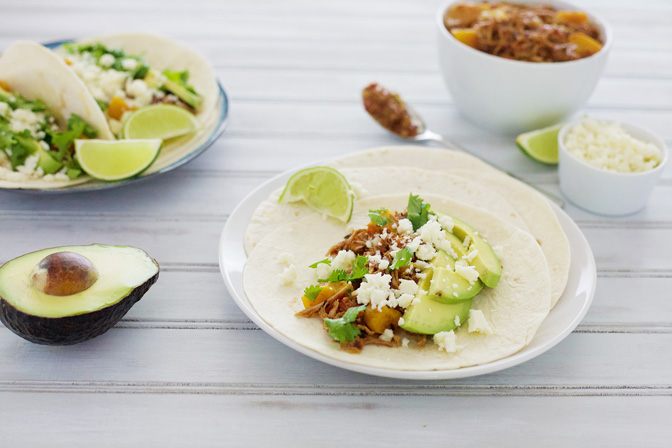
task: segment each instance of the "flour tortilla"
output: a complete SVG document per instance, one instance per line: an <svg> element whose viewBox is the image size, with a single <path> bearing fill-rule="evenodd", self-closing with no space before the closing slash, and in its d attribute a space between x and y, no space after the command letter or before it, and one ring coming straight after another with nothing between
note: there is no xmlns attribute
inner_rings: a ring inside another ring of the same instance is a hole
<svg viewBox="0 0 672 448"><path fill-rule="evenodd" d="M358 198L363 199L373 196L392 194L407 194L411 192L419 195L434 194L453 198L488 211L524 230L529 231L525 222L514 207L502 196L495 191L469 179L444 172L415 168L387 167L345 168L339 169L354 189ZM315 212L309 206L302 202L281 205L278 200L283 189L279 189L257 207L247 228L244 241L247 254L268 234L269 225L279 226Z"/></svg>
<svg viewBox="0 0 672 448"><path fill-rule="evenodd" d="M176 41L165 37L144 33L123 33L114 35L96 36L83 39L77 42L81 44L94 43L100 43L111 49L123 49L127 54L143 56L151 67L161 71L167 69L179 71L189 70L190 75L189 82L203 98L203 103L197 111L197 118L200 123L200 129L194 133L172 139L165 142L157 159L141 176L148 175L159 171L185 157L206 142L218 124L220 113L219 87L212 67L206 59L192 49ZM72 76L77 76L73 71L69 69Z"/></svg>
<svg viewBox="0 0 672 448"><path fill-rule="evenodd" d="M71 71L62 59L43 46L34 42L20 41L8 46L0 58L0 79L9 85L11 89L29 99L40 99L47 105L49 114L53 115L62 129L67 129L67 122L71 114L77 114L98 132L98 139L112 139L113 137L103 113L80 79L73 75ZM74 180L62 181L27 180L19 182L0 180L0 188L23 189L52 189L72 186L90 181L88 175Z"/></svg>
<svg viewBox="0 0 672 448"><path fill-rule="evenodd" d="M569 242L553 210L545 197L525 184L504 174L472 156L454 151L416 146L391 146L350 154L334 160L327 165L340 170L348 167L389 166L417 167L451 173L490 188L506 199L516 210L540 245L549 265L552 288L552 305L556 304L563 294L567 282L570 264L570 249Z"/></svg>
<svg viewBox="0 0 672 448"><path fill-rule="evenodd" d="M307 267L312 263L323 258L329 247L342 239L351 227L363 227L368 221L368 209L384 207L397 212L406 208L408 195L380 196L358 201L350 226L331 219L325 220L317 213L313 213L275 230L251 252L243 273L244 289L250 303L264 320L282 334L300 345L336 360L377 368L424 371L453 369L492 362L515 353L530 343L540 325L550 311L550 279L543 254L539 246L530 234L483 210L438 196L427 194L422 197L436 210L442 210L468 222L493 245L502 246L503 273L497 288L486 288L474 298L473 308L483 312L494 333L490 335L469 332L466 324L456 330L457 344L462 347L456 354L440 351L431 342L423 349L416 349L413 342L409 348L395 348L366 346L360 355L343 352L324 330L321 321L315 318L298 318L293 315L304 308L300 299L304 287L315 283L315 270ZM278 257L290 253L297 272L295 284L283 286L280 276L286 266L278 261Z"/></svg>

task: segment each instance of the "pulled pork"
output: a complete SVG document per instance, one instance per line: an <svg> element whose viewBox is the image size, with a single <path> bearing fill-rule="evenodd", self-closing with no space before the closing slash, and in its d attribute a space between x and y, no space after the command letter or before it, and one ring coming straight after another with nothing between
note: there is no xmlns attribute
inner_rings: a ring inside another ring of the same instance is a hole
<svg viewBox="0 0 672 448"><path fill-rule="evenodd" d="M560 11L551 6L542 4L528 5L503 2L483 3L464 2L453 5L444 15L444 24L449 31L474 30L476 38L472 46L479 50L500 57L522 61L535 62L560 62L576 60L590 55L583 52L571 41L570 36L576 33L581 33L602 44L599 28L588 19L584 13Z"/></svg>

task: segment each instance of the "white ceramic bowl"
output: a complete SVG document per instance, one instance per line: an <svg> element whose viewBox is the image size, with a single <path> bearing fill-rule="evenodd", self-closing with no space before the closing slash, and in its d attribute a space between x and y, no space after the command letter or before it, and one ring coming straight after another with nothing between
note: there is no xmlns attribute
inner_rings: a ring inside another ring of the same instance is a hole
<svg viewBox="0 0 672 448"><path fill-rule="evenodd" d="M575 6L565 2L550 0L524 0L517 3L542 3L566 10L580 10L586 12L591 20L600 28L604 45L602 50L592 56L574 61L553 63L536 63L511 60L481 52L457 40L444 26L443 17L449 6L460 1L451 0L442 4L437 13L439 63L444 79L459 110L465 117L479 126L504 134L516 134L560 122L581 108L587 101L593 91L602 72L613 41L611 28L602 18L580 6Z"/></svg>
<svg viewBox="0 0 672 448"><path fill-rule="evenodd" d="M570 202L588 211L599 214L612 216L632 214L644 208L652 191L659 179L669 157L667 148L662 140L652 132L632 124L620 122L626 132L639 140L656 145L662 152L662 162L652 170L634 173L620 173L601 170L577 159L568 152L564 144L566 135L573 127L588 118L583 118L567 123L560 131L558 137L559 173L560 189Z"/></svg>

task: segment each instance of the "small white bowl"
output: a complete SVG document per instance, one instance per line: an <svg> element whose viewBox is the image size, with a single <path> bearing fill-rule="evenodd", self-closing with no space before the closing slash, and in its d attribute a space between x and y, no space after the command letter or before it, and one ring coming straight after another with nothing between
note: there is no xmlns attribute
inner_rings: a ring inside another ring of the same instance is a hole
<svg viewBox="0 0 672 448"><path fill-rule="evenodd" d="M582 7L561 1L549 0L525 0L514 2L531 4L538 3L549 4L559 9L584 11L593 23L600 28L604 45L599 52L589 57L573 61L549 63L539 63L511 60L479 51L457 40L444 26L443 17L450 6L463 0L451 0L442 4L437 13L439 63L444 79L459 111L476 125L505 134L515 134L547 126L561 121L583 107L592 93L601 75L613 41L611 27L599 16Z"/></svg>
<svg viewBox="0 0 672 448"><path fill-rule="evenodd" d="M579 160L569 153L564 144L566 134L575 126L588 118L581 118L565 124L559 133L558 138L559 171L560 189L569 201L581 208L594 213L613 216L633 214L644 208L652 191L659 179L669 157L667 148L662 140L651 131L635 125L619 121L625 131L638 140L656 145L662 152L662 160L656 167L648 171L632 173L621 173L602 170ZM599 120L613 122L615 120Z"/></svg>

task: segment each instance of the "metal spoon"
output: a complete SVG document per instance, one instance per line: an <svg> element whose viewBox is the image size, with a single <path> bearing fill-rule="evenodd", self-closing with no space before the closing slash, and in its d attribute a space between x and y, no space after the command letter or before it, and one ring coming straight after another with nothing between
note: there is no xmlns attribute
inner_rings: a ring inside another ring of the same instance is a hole
<svg viewBox="0 0 672 448"><path fill-rule="evenodd" d="M519 181L524 183L544 195L558 205L560 208L564 208L564 200L556 195L545 190L521 178L515 174L505 170L486 160L485 160L467 149L463 148L448 140L443 136L428 129L419 114L412 109L406 102L405 107L411 117L413 122L418 128L418 134L411 137L404 137L380 125L398 138L406 141L425 142L432 141L440 144L446 148L452 150L464 152L478 158L487 164L498 170L503 172ZM379 124L377 120L373 119Z"/></svg>

